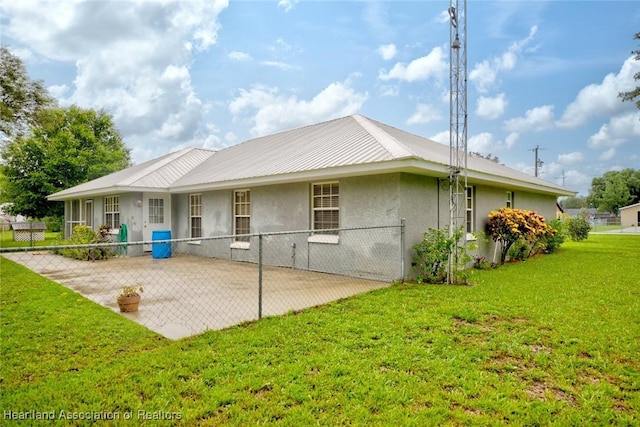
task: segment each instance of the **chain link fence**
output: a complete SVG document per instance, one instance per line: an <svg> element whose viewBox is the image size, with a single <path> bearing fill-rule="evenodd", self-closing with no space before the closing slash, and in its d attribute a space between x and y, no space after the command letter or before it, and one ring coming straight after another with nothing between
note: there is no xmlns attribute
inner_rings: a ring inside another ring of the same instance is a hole
<svg viewBox="0 0 640 427"><path fill-rule="evenodd" d="M170 239L136 242L18 248L0 248L0 255L14 261L79 293L99 304L119 312L116 296L122 287L131 286L144 288L138 312L122 314L169 338L176 339L197 334L209 329L219 329L268 316L277 315L326 303L389 285L392 281L404 277L404 224L389 226L330 230L330 234L314 234L311 230L191 239Z"/></svg>

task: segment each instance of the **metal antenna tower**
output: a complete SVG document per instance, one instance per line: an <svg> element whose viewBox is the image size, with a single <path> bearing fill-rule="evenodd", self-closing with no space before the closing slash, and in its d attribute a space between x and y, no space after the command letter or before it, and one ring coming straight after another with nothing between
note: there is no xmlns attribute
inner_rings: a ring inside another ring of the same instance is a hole
<svg viewBox="0 0 640 427"><path fill-rule="evenodd" d="M467 194L467 18L466 0L450 0L448 11L450 19L450 153L449 176L450 213L449 236L451 237L462 227L462 241L457 244L466 245L466 237L467 205L468 201ZM459 265L457 248L453 248L452 252L449 257L448 284L455 284ZM462 2L462 8L458 4Z"/></svg>

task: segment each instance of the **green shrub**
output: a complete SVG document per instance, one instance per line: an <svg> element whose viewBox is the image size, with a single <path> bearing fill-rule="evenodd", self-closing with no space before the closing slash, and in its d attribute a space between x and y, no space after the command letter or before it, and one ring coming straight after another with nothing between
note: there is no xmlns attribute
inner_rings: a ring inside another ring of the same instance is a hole
<svg viewBox="0 0 640 427"><path fill-rule="evenodd" d="M456 265L457 263L456 273L457 277L454 278L455 283L466 283L468 276L464 268L471 260L466 248L458 244L464 234L461 228L450 237L448 229L443 230L439 229L429 228L424 234L422 241L413 246L416 253L413 260L413 267L417 271L416 278L419 283L443 283L447 282L447 274L450 254L454 254Z"/></svg>
<svg viewBox="0 0 640 427"><path fill-rule="evenodd" d="M489 220L487 226L487 233L494 241L500 244L501 255L500 264L504 263L511 250L511 246L522 240L524 242L510 254L519 257L515 259L523 259L541 250L542 246L539 242L551 233L550 226L546 224L545 219L534 211L509 208L500 208L489 213ZM525 249L526 245L526 251L522 258L520 252Z"/></svg>
<svg viewBox="0 0 640 427"><path fill-rule="evenodd" d="M525 239L521 238L512 244L509 249L507 253L507 258L511 261L520 261L525 260L529 256L531 248Z"/></svg>
<svg viewBox="0 0 640 427"><path fill-rule="evenodd" d="M103 225L98 232L93 231L90 227L79 225L74 227L70 240L62 242L63 244L70 245L95 244L108 242L108 228L106 233ZM60 254L66 257L83 260L93 260L106 259L112 256L113 254L110 248L88 247L90 248L66 248L59 251Z"/></svg>
<svg viewBox="0 0 640 427"><path fill-rule="evenodd" d="M556 252L564 242L567 236L567 229L565 221L556 219L549 221L548 225L555 231L549 234L541 239L541 243L544 245L543 252L548 254Z"/></svg>
<svg viewBox="0 0 640 427"><path fill-rule="evenodd" d="M567 230L570 237L573 241L581 241L587 239L591 226L585 219L581 217L575 218L569 218L567 221Z"/></svg>

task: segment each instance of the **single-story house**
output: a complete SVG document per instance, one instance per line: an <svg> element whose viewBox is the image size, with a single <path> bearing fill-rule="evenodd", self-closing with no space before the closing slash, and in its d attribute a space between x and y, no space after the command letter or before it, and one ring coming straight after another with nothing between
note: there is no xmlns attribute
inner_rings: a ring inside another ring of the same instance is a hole
<svg viewBox="0 0 640 427"><path fill-rule="evenodd" d="M566 214L573 218L583 218L593 225L603 225L614 224L618 222L618 217L614 213L606 212L600 212L595 208L569 208L564 210Z"/></svg>
<svg viewBox="0 0 640 427"><path fill-rule="evenodd" d="M636 226L640 227L640 202L635 204L620 208L620 218L622 227L631 227Z"/></svg>
<svg viewBox="0 0 640 427"><path fill-rule="evenodd" d="M152 230L169 229L173 238L196 238L208 236L238 235L237 241L226 247L234 253L233 259L242 259L242 251L255 250L240 234L312 229L318 234L308 238L309 244L331 246L347 245L338 235L322 233L322 229L329 229L398 224L405 219L405 259L413 257L412 246L420 240L427 228L442 228L449 224L449 146L404 131L360 115L345 117L253 139L215 152L196 148L187 148L80 185L49 195L49 201L65 201L65 230L68 235L74 225L85 224L95 228L104 223L117 230L123 222L128 228L128 241L151 240ZM490 211L506 206L534 210L548 219L556 218L556 201L559 196L573 196L576 192L480 157L469 156L467 170L468 184L459 204L466 212L466 232L483 232ZM181 244L178 251L213 257L209 249Z"/></svg>

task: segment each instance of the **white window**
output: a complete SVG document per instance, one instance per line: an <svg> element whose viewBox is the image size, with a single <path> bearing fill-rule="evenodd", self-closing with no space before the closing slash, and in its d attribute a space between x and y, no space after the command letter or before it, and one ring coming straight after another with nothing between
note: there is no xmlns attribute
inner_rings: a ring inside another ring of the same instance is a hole
<svg viewBox="0 0 640 427"><path fill-rule="evenodd" d="M85 210L84 215L85 221L84 221L86 226L93 229L94 224L93 223L93 217L94 213L93 204L93 200L89 199L88 199L86 200L85 201Z"/></svg>
<svg viewBox="0 0 640 427"><path fill-rule="evenodd" d="M164 224L164 198L148 198L148 222L151 224Z"/></svg>
<svg viewBox="0 0 640 427"><path fill-rule="evenodd" d="M312 191L312 208L313 230L317 231L331 229L335 229L340 227L339 214L339 182L329 182L325 183L314 184ZM337 234L337 231L324 232L327 234Z"/></svg>
<svg viewBox="0 0 640 427"><path fill-rule="evenodd" d="M81 200L77 199L78 200L70 200L68 203L68 219L67 223L66 236L70 236L73 232L75 226L80 225L84 225L84 222L82 221L81 208Z"/></svg>
<svg viewBox="0 0 640 427"><path fill-rule="evenodd" d="M238 236L241 235L250 233L250 190L239 190L234 192L234 234L238 237L234 240L242 242L249 242L250 240L249 236Z"/></svg>
<svg viewBox="0 0 640 427"><path fill-rule="evenodd" d="M112 229L119 229L120 225L120 217L119 200L119 196L110 196L105 198L105 204L104 208L105 214L105 224Z"/></svg>
<svg viewBox="0 0 640 427"><path fill-rule="evenodd" d="M189 215L190 217L190 237L195 238L202 237L202 211L201 194L191 194L190 197Z"/></svg>
<svg viewBox="0 0 640 427"><path fill-rule="evenodd" d="M473 233L475 230L474 205L474 187L466 187L466 233Z"/></svg>
<svg viewBox="0 0 640 427"><path fill-rule="evenodd" d="M511 191L507 191L506 194L506 207L509 208L513 208L514 206L514 192Z"/></svg>

